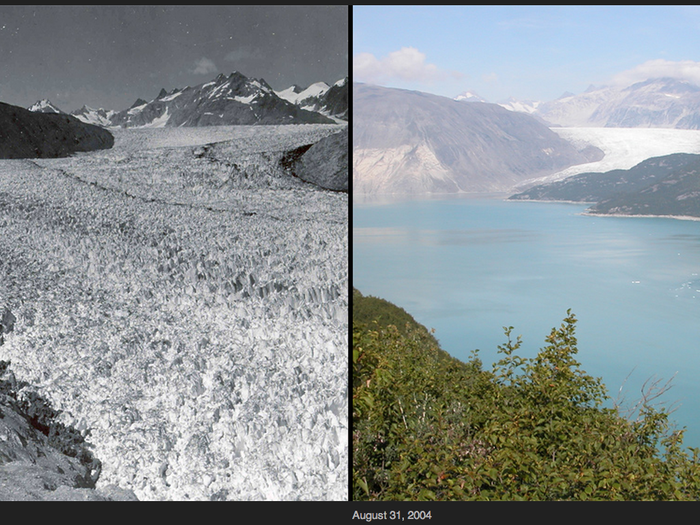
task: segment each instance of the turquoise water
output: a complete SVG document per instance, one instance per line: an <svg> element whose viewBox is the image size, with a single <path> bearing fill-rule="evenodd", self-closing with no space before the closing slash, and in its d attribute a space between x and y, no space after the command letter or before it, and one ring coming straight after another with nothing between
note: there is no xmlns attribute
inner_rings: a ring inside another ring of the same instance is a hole
<svg viewBox="0 0 700 525"><path fill-rule="evenodd" d="M678 427L687 427L684 444L700 448L700 222L655 218L589 217L580 214L587 206L561 203L508 202L499 198L461 197L374 200L355 197L353 207L353 286L364 294L382 297L403 307L421 323L435 329L442 348L464 361L475 348L487 368L497 360L497 346L505 342L503 326L514 326L513 335L523 335L522 355L534 356L553 327L560 325L569 307L577 317L578 359L587 373L603 379L610 396L629 408L639 399L645 381L671 382L672 388L660 399L674 411L671 418Z"/></svg>

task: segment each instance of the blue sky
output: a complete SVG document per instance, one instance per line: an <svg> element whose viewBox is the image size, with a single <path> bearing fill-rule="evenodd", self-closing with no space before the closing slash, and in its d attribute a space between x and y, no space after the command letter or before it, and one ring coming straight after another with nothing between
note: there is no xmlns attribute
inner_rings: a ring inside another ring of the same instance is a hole
<svg viewBox="0 0 700 525"><path fill-rule="evenodd" d="M618 83L628 84L655 76L669 76L691 80L700 84L700 6L354 6L353 11L353 80L400 88L412 89L453 97L467 90L474 91L489 101L497 102L513 96L521 100L553 100L566 92L581 93L591 85Z"/></svg>

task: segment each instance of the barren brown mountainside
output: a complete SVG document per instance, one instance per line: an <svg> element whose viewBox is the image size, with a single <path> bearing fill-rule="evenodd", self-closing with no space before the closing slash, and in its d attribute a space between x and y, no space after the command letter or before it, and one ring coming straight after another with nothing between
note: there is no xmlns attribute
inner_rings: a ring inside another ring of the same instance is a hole
<svg viewBox="0 0 700 525"><path fill-rule="evenodd" d="M439 193L504 191L527 179L548 175L574 165L602 158L602 152L596 148L579 151L571 144L531 116L507 110L495 104L481 103L465 103L426 93L359 84L354 84L353 92L353 193Z"/></svg>

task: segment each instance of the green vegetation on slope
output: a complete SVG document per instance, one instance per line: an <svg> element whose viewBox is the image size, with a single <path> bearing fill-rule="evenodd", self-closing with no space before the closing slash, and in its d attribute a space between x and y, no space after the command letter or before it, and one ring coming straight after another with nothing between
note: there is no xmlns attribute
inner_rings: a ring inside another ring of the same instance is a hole
<svg viewBox="0 0 700 525"><path fill-rule="evenodd" d="M534 186L521 193L508 197L512 200L548 200L598 203L625 194L633 195L677 172L682 172L685 167L699 161L700 155L680 153L650 158L629 169L617 169L606 172L589 172L571 176L564 179Z"/></svg>
<svg viewBox="0 0 700 525"><path fill-rule="evenodd" d="M373 323L380 327L395 326L401 334L406 335L411 331L417 331L424 338L434 345L438 345L438 341L429 333L427 329L415 321L413 317L402 308L384 299L371 296L363 296L359 290L353 288L353 324L359 323L369 325Z"/></svg>
<svg viewBox="0 0 700 525"><path fill-rule="evenodd" d="M558 181L538 185L508 198L512 200L546 200L596 203L586 211L593 214L629 215L678 216L700 217L700 154L677 153L664 156L650 158L629 169L618 169L603 173L583 173Z"/></svg>
<svg viewBox="0 0 700 525"><path fill-rule="evenodd" d="M507 342L498 348L501 358L488 372L474 353L466 363L448 356L426 330L401 309L385 301L364 297L355 290L353 294L353 500L700 500L700 458L696 449L684 450L682 443L683 432L670 429L667 410L651 405L656 393L647 391L634 420L623 417L616 408L605 408L606 390L600 379L587 375L576 360L575 316L569 312L559 328L553 328L536 358L519 357L520 339L511 340L511 328L506 329ZM397 316L409 318L400 330L386 321ZM367 320L367 311L377 311L376 320Z"/></svg>

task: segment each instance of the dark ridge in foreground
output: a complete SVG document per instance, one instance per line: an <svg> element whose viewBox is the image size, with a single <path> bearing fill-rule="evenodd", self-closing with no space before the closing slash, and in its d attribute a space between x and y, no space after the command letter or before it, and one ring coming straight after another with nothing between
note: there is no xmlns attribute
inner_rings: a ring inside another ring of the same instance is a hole
<svg viewBox="0 0 700 525"><path fill-rule="evenodd" d="M29 158L47 158L64 157L77 152L84 152L112 148L115 139L110 132L97 126L86 124L71 116L63 114L41 113L32 112L26 109L0 102L0 158L8 159Z"/></svg>

